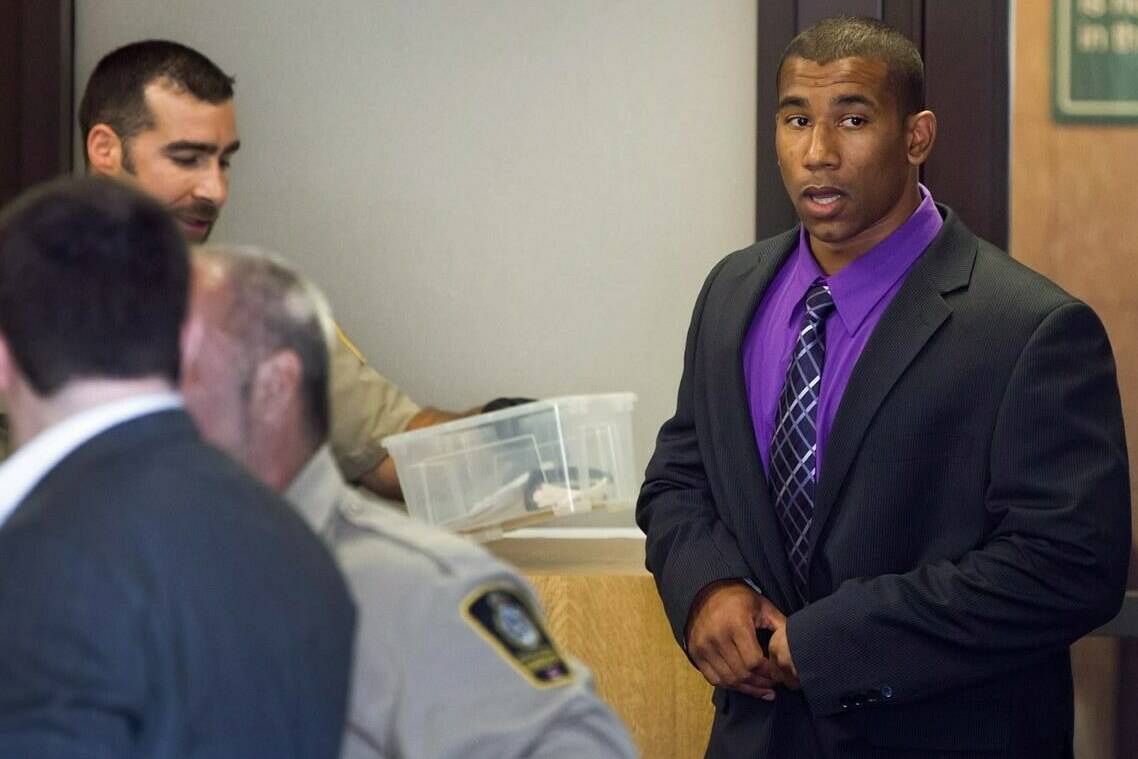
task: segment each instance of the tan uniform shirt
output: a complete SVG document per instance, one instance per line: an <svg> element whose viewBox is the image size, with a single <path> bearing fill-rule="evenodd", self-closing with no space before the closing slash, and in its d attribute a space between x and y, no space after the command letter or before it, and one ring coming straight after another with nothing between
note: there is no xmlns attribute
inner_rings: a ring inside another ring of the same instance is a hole
<svg viewBox="0 0 1138 759"><path fill-rule="evenodd" d="M349 716L342 758L411 757L418 759L512 759L522 757L593 759L637 756L628 734L613 712L592 693L590 673L582 664L563 656L545 630L536 596L515 571L473 543L414 520L345 486L327 446L312 458L284 495L331 547L347 579L357 606L358 627Z"/></svg>
<svg viewBox="0 0 1138 759"><path fill-rule="evenodd" d="M345 477L351 482L375 468L388 454L379 443L385 436L402 432L414 416L420 411L420 407L397 387L371 367L338 326L337 337L331 354L331 444L333 453Z"/></svg>

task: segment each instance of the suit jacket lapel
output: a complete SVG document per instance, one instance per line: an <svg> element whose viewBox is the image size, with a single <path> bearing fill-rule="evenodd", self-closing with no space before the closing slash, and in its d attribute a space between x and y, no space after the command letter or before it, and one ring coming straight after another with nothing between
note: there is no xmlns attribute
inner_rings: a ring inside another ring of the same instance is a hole
<svg viewBox="0 0 1138 759"><path fill-rule="evenodd" d="M760 245L751 266L726 281L723 302L727 304L719 323L714 324L731 354L723 357L721 366L733 368L721 373L715 388L719 401L711 404L713 422L710 426L716 450L742 452L746 455L718 456L719 461L742 461L744 471L725 471L725 476L734 480L725 489L740 494L739 502L732 507L739 544L756 574L763 591L784 611L795 597L791 572L781 537L781 530L771 501L770 492L756 444L754 427L750 416L742 360L742 346L756 310L767 288L797 243L799 231L795 228ZM760 551L747 550L756 545Z"/></svg>
<svg viewBox="0 0 1138 759"><path fill-rule="evenodd" d="M914 266L874 330L854 368L834 418L822 464L822 471L815 498L815 509L810 539L813 552L870 423L884 399L912 361L950 315L952 310L943 297L945 293L967 286L976 254L977 239L948 209L942 230Z"/></svg>

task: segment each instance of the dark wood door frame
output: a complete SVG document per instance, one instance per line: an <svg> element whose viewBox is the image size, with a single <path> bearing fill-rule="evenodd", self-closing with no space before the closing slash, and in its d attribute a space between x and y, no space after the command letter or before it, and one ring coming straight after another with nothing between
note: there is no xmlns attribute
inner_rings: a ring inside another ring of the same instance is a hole
<svg viewBox="0 0 1138 759"><path fill-rule="evenodd" d="M0 0L0 206L25 188L38 182L70 172L72 165L73 125L72 119L74 54L73 44L74 0Z"/></svg>
<svg viewBox="0 0 1138 759"><path fill-rule="evenodd" d="M1008 232L1009 65L1009 8L1004 0L955 0L941 3L934 0L758 0L758 92L756 236L761 239L793 226L798 221L783 188L774 152L775 108L777 101L776 71L783 50L797 32L822 17L844 13L877 16L912 38L925 59L927 103L938 116L938 140L921 176L937 200L952 207L975 233L1007 250Z"/></svg>

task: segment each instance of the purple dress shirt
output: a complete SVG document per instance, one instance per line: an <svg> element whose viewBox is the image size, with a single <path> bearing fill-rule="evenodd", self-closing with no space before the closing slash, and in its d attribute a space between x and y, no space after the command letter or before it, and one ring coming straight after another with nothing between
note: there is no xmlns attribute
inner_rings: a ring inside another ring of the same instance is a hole
<svg viewBox="0 0 1138 759"><path fill-rule="evenodd" d="M836 309L826 323L826 351L817 412L817 477L821 475L826 438L854 366L875 326L905 279L907 272L936 235L944 223L927 188L921 185L922 202L908 220L884 240L832 277L827 277L813 256L805 228L800 228L799 243L766 290L753 318L741 350L748 402L764 472L769 472L769 448L775 425L777 409L790 357L801 326L806 292L816 280L829 284Z"/></svg>

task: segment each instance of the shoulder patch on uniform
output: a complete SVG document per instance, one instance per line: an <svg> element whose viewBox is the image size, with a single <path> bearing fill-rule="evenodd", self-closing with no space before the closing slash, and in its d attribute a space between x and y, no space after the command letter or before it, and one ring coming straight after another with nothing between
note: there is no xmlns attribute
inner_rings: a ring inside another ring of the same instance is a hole
<svg viewBox="0 0 1138 759"><path fill-rule="evenodd" d="M358 348L348 337L337 322L335 328L337 337L342 344L363 364L368 364L367 360Z"/></svg>
<svg viewBox="0 0 1138 759"><path fill-rule="evenodd" d="M519 591L507 584L482 585L463 600L461 611L463 618L516 670L534 687L543 689L565 685L573 680L573 672Z"/></svg>

